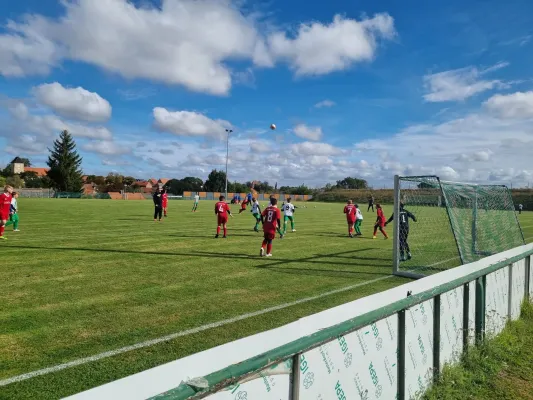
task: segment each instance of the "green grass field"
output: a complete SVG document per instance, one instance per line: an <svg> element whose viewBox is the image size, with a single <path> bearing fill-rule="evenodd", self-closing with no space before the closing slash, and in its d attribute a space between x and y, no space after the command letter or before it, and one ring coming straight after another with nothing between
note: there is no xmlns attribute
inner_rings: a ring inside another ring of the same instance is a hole
<svg viewBox="0 0 533 400"><path fill-rule="evenodd" d="M391 240L370 240L374 215L364 212L363 238L348 239L342 204L308 203L308 208L299 208L295 215L297 232L288 234L283 240L275 239L272 259L258 257L262 235L252 231L253 219L249 211L229 220L229 239L214 239L216 221L213 211L213 202L201 202L198 213L190 213L190 201L170 201L169 217L159 224L152 221L153 204L147 201L76 200L69 199L19 199L21 233L6 230L7 241L1 242L0 321L0 399L51 399L63 397L242 337L286 324L299 318L409 281L391 275ZM183 336L151 346L5 385L10 378L153 339L356 285L361 286ZM425 250L418 242L425 240L432 246L438 245L439 227L434 227L433 241L427 239L427 233L414 233L412 238L417 252ZM528 242L533 241L533 213L525 213L520 216ZM384 213L390 215L391 206Z"/></svg>

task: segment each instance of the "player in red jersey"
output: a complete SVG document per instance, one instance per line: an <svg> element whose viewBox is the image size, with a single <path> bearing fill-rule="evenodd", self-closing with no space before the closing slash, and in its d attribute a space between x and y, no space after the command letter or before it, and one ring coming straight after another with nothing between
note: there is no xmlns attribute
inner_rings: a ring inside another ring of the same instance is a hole
<svg viewBox="0 0 533 400"><path fill-rule="evenodd" d="M265 250L267 258L272 256L272 243L275 238L276 230L280 235L280 239L283 238L283 234L280 229L281 223L281 211L277 207L277 199L271 197L271 204L263 211L261 215L261 219L263 224L264 238L260 252L260 256L265 256Z"/></svg>
<svg viewBox="0 0 533 400"><path fill-rule="evenodd" d="M246 211L248 203L248 199L246 198L242 201L241 205L241 209L239 210L239 214L240 214L245 211Z"/></svg>
<svg viewBox="0 0 533 400"><path fill-rule="evenodd" d="M164 217L167 217L168 198L168 196L166 188L163 188L162 195L161 193L162 201L162 205Z"/></svg>
<svg viewBox="0 0 533 400"><path fill-rule="evenodd" d="M13 189L9 184L4 187L4 193L0 194L0 240L5 240L6 238L4 236L5 226L10 217L10 211L12 199L12 195Z"/></svg>
<svg viewBox="0 0 533 400"><path fill-rule="evenodd" d="M215 213L217 216L217 232L215 238L219 237L221 225L223 228L223 238L227 238L227 228L228 214L233 217L230 210L229 205L225 201L225 196L221 195L218 202L215 205Z"/></svg>
<svg viewBox="0 0 533 400"><path fill-rule="evenodd" d="M347 220L349 237L353 238L353 234L354 226L356 219L356 208L353 204L353 200L348 200L347 204L344 208L344 212L346 215Z"/></svg>
<svg viewBox="0 0 533 400"><path fill-rule="evenodd" d="M388 235L384 229L386 223L386 219L383 212L381 205L378 203L377 205L376 203L377 218L374 227L373 239L376 239L377 230L379 229L382 234L383 234L385 239L388 239Z"/></svg>

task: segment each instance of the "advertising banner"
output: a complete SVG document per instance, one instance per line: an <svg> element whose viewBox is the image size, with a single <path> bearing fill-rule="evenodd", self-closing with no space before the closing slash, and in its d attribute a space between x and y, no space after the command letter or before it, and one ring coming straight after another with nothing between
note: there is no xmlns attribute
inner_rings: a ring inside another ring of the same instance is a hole
<svg viewBox="0 0 533 400"><path fill-rule="evenodd" d="M512 268L511 307L511 316L512 320L516 320L520 317L521 305L525 295L525 260L522 260L513 264Z"/></svg>
<svg viewBox="0 0 533 400"><path fill-rule="evenodd" d="M397 394L397 315L394 315L345 336L341 336L335 341L330 342L308 352L301 356L300 375L300 399L327 400L334 399L342 400L351 399L368 400L379 399L384 400L395 399Z"/></svg>
<svg viewBox="0 0 533 400"><path fill-rule="evenodd" d="M500 333L503 329L508 318L508 309L509 271L509 267L505 267L486 276L486 298L485 323L486 335L492 337Z"/></svg>
<svg viewBox="0 0 533 400"><path fill-rule="evenodd" d="M463 286L450 291L441 295L441 309L440 334L441 345L440 360L440 366L443 367L445 363L454 363L458 361L463 350L462 334L463 326Z"/></svg>
<svg viewBox="0 0 533 400"><path fill-rule="evenodd" d="M411 399L417 399L430 385L433 378L433 308L434 300L429 300L411 308L406 311L406 324L405 341L406 345L405 376L406 398Z"/></svg>

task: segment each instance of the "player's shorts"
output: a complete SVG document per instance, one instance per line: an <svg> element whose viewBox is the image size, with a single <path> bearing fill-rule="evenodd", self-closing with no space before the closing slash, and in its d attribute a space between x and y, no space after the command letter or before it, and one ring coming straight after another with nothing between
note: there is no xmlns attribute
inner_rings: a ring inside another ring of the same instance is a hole
<svg viewBox="0 0 533 400"><path fill-rule="evenodd" d="M260 218L260 214L258 213L253 213L253 215L258 221Z"/></svg>
<svg viewBox="0 0 533 400"><path fill-rule="evenodd" d="M162 207L165 208L167 208L168 204L169 203L162 203Z"/></svg>
<svg viewBox="0 0 533 400"><path fill-rule="evenodd" d="M241 205L241 209L245 210L247 208L247 204L246 203L242 203Z"/></svg>
<svg viewBox="0 0 533 400"><path fill-rule="evenodd" d="M7 221L11 218L10 217L9 213L1 213L0 211L0 221Z"/></svg>
<svg viewBox="0 0 533 400"><path fill-rule="evenodd" d="M217 217L218 225L225 224L227 223L228 219L228 217L226 216L219 216Z"/></svg>
<svg viewBox="0 0 533 400"><path fill-rule="evenodd" d="M284 220L288 220L293 221L293 216L289 216L285 215L284 218Z"/></svg>
<svg viewBox="0 0 533 400"><path fill-rule="evenodd" d="M351 224L349 225L354 224L355 224L355 219L347 219L347 224Z"/></svg>
<svg viewBox="0 0 533 400"><path fill-rule="evenodd" d="M385 226L385 222L383 221L378 221L375 225L375 227L379 227L384 228Z"/></svg>
<svg viewBox="0 0 533 400"><path fill-rule="evenodd" d="M276 233L274 232L264 232L264 239L269 240L274 240L276 235Z"/></svg>

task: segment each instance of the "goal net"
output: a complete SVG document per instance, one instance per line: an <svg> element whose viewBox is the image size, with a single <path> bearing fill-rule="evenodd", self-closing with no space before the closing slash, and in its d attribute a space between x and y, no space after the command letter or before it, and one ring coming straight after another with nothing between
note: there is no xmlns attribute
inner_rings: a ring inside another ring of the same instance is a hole
<svg viewBox="0 0 533 400"><path fill-rule="evenodd" d="M436 176L421 176L419 177L395 177L394 231L393 272L398 275L420 277L481 259L481 258L525 244L524 238L515 211L510 190L504 185L480 185L442 181Z"/></svg>

